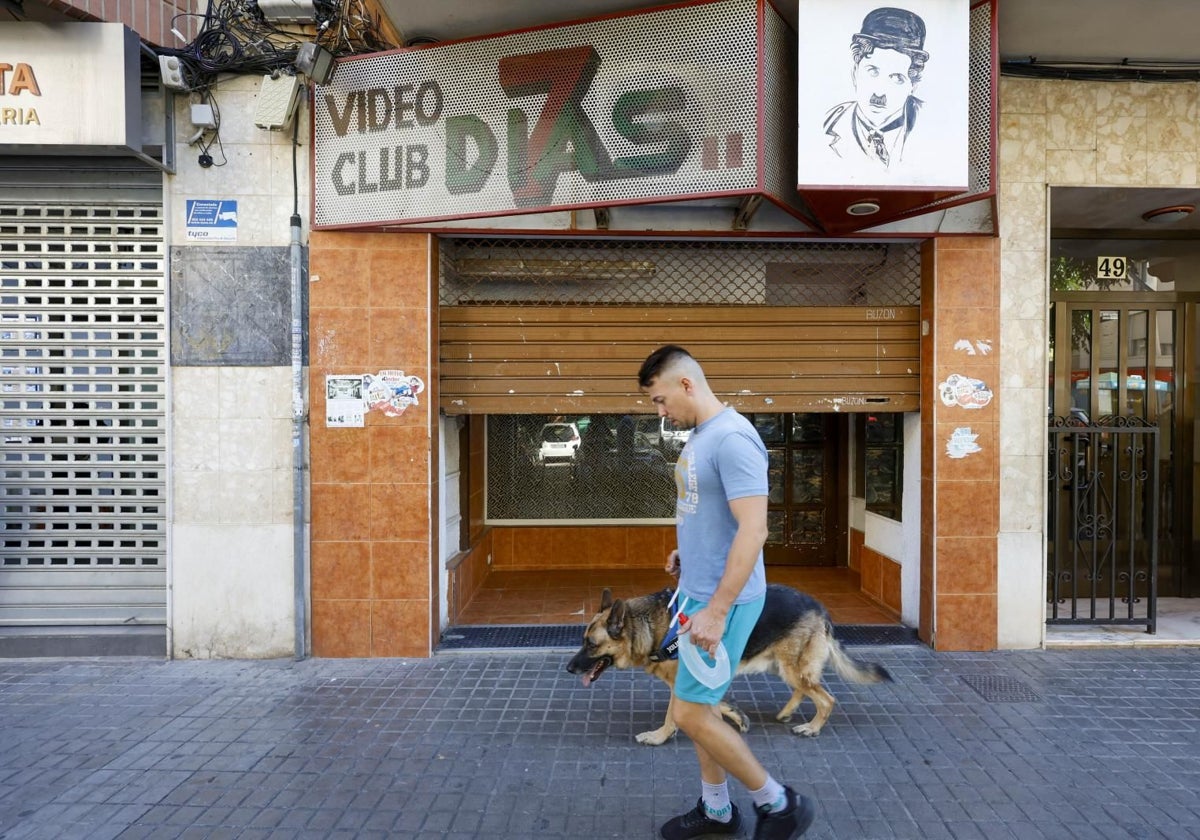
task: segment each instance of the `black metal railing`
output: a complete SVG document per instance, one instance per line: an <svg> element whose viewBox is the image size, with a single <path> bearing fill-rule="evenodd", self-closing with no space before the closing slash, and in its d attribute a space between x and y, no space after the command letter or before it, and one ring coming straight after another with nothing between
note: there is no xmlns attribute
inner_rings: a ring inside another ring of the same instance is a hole
<svg viewBox="0 0 1200 840"><path fill-rule="evenodd" d="M1160 489L1158 427L1135 417L1102 417L1095 424L1073 417L1050 417L1048 452L1048 511L1047 570L1048 624L1146 625L1148 633L1156 633L1156 611Z"/></svg>

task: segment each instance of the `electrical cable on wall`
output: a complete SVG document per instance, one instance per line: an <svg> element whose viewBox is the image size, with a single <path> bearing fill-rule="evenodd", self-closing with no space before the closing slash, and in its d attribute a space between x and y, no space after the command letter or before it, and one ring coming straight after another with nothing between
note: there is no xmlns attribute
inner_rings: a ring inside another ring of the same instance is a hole
<svg viewBox="0 0 1200 840"><path fill-rule="evenodd" d="M272 24L262 12L256 0L209 0L204 13L180 13L171 20L175 32L184 20L199 19L194 39L179 48L159 47L157 55L177 57L182 65L186 89L196 91L211 87L219 74L295 75L295 59L302 44L313 42L337 57L396 48L381 34L379 21L368 12L362 0L314 0L312 23L287 27Z"/></svg>
<svg viewBox="0 0 1200 840"><path fill-rule="evenodd" d="M256 0L208 0L204 13L181 13L172 18L172 30L181 41L187 41L179 27L195 30L192 40L177 48L163 47L156 50L160 63L169 62L176 77L170 82L164 70L164 84L192 94L194 104L211 106L212 120L193 121L197 129L188 142L199 147L198 163L201 167L224 166L227 162L220 136L220 112L213 92L221 74L270 76L275 79L298 75L297 60L303 47L314 44L334 57L395 48L380 32L380 22L368 12L362 0L312 0L312 21L287 27L270 22ZM214 146L220 157L214 157Z"/></svg>

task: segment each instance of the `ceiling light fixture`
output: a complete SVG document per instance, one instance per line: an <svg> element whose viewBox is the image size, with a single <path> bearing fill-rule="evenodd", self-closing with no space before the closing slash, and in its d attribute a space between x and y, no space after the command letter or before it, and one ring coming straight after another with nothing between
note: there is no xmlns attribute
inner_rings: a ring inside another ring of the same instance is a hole
<svg viewBox="0 0 1200 840"><path fill-rule="evenodd" d="M1146 212L1141 216L1145 221L1157 224L1172 224L1187 218L1195 211L1195 205L1174 205L1154 209Z"/></svg>
<svg viewBox="0 0 1200 840"><path fill-rule="evenodd" d="M865 199L856 202L848 206L846 211L849 215L856 216L865 216L874 214L880 211L880 205L876 200L870 199Z"/></svg>

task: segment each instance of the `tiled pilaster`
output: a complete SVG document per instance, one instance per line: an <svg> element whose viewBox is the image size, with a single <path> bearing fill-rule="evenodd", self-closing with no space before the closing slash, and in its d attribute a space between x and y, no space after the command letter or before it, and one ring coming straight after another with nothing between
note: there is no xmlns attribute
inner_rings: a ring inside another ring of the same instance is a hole
<svg viewBox="0 0 1200 840"><path fill-rule="evenodd" d="M437 442L436 296L433 292L432 239L426 235L313 232L310 242L310 429L312 476L312 648L314 655L331 657L428 656L436 635L438 533L436 452ZM398 368L425 381L426 389L398 418L368 411L364 428L328 428L325 424L325 375L374 373Z"/></svg>
<svg viewBox="0 0 1200 840"><path fill-rule="evenodd" d="M991 650L997 646L997 536L999 525L999 403L999 239L964 237L929 240L922 250L922 503L920 636L938 650ZM972 399L952 392L953 381L976 381L992 394Z"/></svg>

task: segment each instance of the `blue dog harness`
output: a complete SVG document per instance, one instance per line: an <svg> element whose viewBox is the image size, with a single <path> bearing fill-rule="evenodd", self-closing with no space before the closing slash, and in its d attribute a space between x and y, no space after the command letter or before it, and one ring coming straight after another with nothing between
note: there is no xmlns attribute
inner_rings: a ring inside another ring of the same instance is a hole
<svg viewBox="0 0 1200 840"><path fill-rule="evenodd" d="M679 643L677 613L672 618L666 634L660 647L649 655L649 659L653 662L660 662L678 659L678 649ZM669 612L680 592L675 589L672 593L668 606Z"/></svg>

